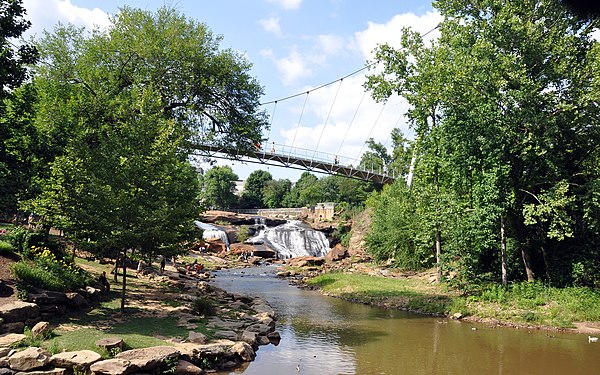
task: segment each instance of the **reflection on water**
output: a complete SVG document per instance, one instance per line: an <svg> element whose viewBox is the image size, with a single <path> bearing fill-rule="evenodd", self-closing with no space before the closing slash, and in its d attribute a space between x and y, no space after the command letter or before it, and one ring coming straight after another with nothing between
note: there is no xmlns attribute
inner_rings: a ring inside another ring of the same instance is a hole
<svg viewBox="0 0 600 375"><path fill-rule="evenodd" d="M497 328L432 318L345 302L337 299L321 296L318 292L302 290L274 277L275 267L261 267L252 269L219 271L215 283L226 290L260 296L267 300L278 313L277 329L283 338L278 346L260 346L255 361L230 374L351 374L497 374L501 375L522 374L600 374L600 343L588 343L586 335L553 333L512 329Z"/></svg>

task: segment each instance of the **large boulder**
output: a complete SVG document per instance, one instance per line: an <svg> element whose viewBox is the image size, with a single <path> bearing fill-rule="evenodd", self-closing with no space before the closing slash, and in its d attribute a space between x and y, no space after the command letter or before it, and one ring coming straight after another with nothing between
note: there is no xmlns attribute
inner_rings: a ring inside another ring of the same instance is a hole
<svg viewBox="0 0 600 375"><path fill-rule="evenodd" d="M338 243L329 251L325 258L328 262L340 261L348 256L347 250L339 243Z"/></svg>
<svg viewBox="0 0 600 375"><path fill-rule="evenodd" d="M200 375L204 373L204 371L199 367L187 361L183 360L179 360L179 361L175 370L174 374L179 375Z"/></svg>
<svg viewBox="0 0 600 375"><path fill-rule="evenodd" d="M31 333L33 338L42 337L43 337L49 332L51 327L49 322L43 321L36 323L33 327L32 326Z"/></svg>
<svg viewBox="0 0 600 375"><path fill-rule="evenodd" d="M19 322L5 323L0 326L0 334L13 333L17 333L17 334L25 332L24 331L25 323L20 321Z"/></svg>
<svg viewBox="0 0 600 375"><path fill-rule="evenodd" d="M27 336L23 334L15 333L9 333L5 334L1 334L0 337L0 348L9 346L17 343L27 338Z"/></svg>
<svg viewBox="0 0 600 375"><path fill-rule="evenodd" d="M93 351L89 350L82 350L80 351L64 352L54 355L50 359L50 363L58 367L63 367L75 369L79 371L84 371L90 367L93 364L101 360L102 359L101 355Z"/></svg>
<svg viewBox="0 0 600 375"><path fill-rule="evenodd" d="M34 347L30 347L24 350L13 354L7 359L9 367L13 370L20 371L29 371L38 369L42 368L48 364L50 360L50 354L45 349Z"/></svg>
<svg viewBox="0 0 600 375"><path fill-rule="evenodd" d="M121 359L109 359L101 361L95 363L90 366L90 369L93 375L122 375L134 373L138 369L132 365L130 361Z"/></svg>
<svg viewBox="0 0 600 375"><path fill-rule="evenodd" d="M27 301L40 305L49 305L66 304L68 301L66 294L62 292L52 291L40 290L36 293L29 293L27 296Z"/></svg>
<svg viewBox="0 0 600 375"><path fill-rule="evenodd" d="M256 353L253 349L248 343L242 341L234 344L230 349L232 353L234 353L242 359L243 361L248 362L252 361L256 357Z"/></svg>
<svg viewBox="0 0 600 375"><path fill-rule="evenodd" d="M88 305L88 301L85 298L85 297L80 294L75 292L70 292L72 293L66 293L66 296L68 300L67 303L69 306L76 309L80 309L85 307Z"/></svg>
<svg viewBox="0 0 600 375"><path fill-rule="evenodd" d="M156 370L168 359L178 359L180 354L179 350L170 346L158 346L154 347L129 350L119 353L113 358L128 361L134 366L137 367L140 372L152 371Z"/></svg>
<svg viewBox="0 0 600 375"><path fill-rule="evenodd" d="M39 306L34 303L25 302L21 301L16 301L11 303L5 304L0 306L0 318L3 318L4 323L21 322L30 319L36 318L39 316L40 312Z"/></svg>
<svg viewBox="0 0 600 375"><path fill-rule="evenodd" d="M287 265L296 267L315 266L320 266L324 263L325 259L321 257L307 256L303 256L299 257L293 258L286 260Z"/></svg>

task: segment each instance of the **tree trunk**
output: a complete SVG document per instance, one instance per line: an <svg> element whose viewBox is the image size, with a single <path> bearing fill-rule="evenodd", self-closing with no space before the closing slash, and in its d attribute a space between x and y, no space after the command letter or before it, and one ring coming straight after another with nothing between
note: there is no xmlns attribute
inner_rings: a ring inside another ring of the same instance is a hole
<svg viewBox="0 0 600 375"><path fill-rule="evenodd" d="M126 250L125 250L122 258L123 264L123 276L122 289L121 304L121 308L120 306L121 313L125 313L125 303L126 283L126 276L127 278L126 269Z"/></svg>
<svg viewBox="0 0 600 375"><path fill-rule="evenodd" d="M521 252L521 253L525 269L527 275L527 279L529 282L533 282L535 280L535 276L532 267L531 261L531 257L529 251L522 245Z"/></svg>
<svg viewBox="0 0 600 375"><path fill-rule="evenodd" d="M437 224L436 227L436 241L435 245L436 249L436 254L437 272L437 276L436 278L438 283L441 283L442 279L442 267L441 252L442 248L441 243L441 231L439 228L439 224Z"/></svg>
<svg viewBox="0 0 600 375"><path fill-rule="evenodd" d="M501 228L500 226L501 244L501 259L502 281L502 285L507 286L507 251L506 228L505 223L504 216L501 216L500 219Z"/></svg>

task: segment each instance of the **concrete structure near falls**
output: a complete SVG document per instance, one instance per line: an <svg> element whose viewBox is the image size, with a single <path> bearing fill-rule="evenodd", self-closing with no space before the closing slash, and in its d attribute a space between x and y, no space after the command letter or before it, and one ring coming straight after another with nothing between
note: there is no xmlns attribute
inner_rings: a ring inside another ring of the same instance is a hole
<svg viewBox="0 0 600 375"><path fill-rule="evenodd" d="M261 209L230 209L226 211L242 214L254 215L270 217L293 219L308 218L313 220L322 221L327 221L332 220L335 213L335 203L331 202L325 202L323 203L318 203L313 206L298 208Z"/></svg>

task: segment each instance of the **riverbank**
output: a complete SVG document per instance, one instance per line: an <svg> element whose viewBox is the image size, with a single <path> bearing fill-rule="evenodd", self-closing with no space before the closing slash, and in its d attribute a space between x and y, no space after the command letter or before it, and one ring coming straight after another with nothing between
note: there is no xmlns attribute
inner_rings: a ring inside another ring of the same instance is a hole
<svg viewBox="0 0 600 375"><path fill-rule="evenodd" d="M371 264L359 263L332 271L329 266L319 267L292 267L286 268L294 281L303 286L320 290L323 294L353 302L408 311L420 314L439 316L467 321L484 323L490 326L502 326L519 328L568 331L591 334L600 334L600 292L587 288L554 288L538 283L514 283L505 288L497 285L482 286L468 294L464 293L448 283L436 284L434 270L417 273L413 272L407 273Z"/></svg>

